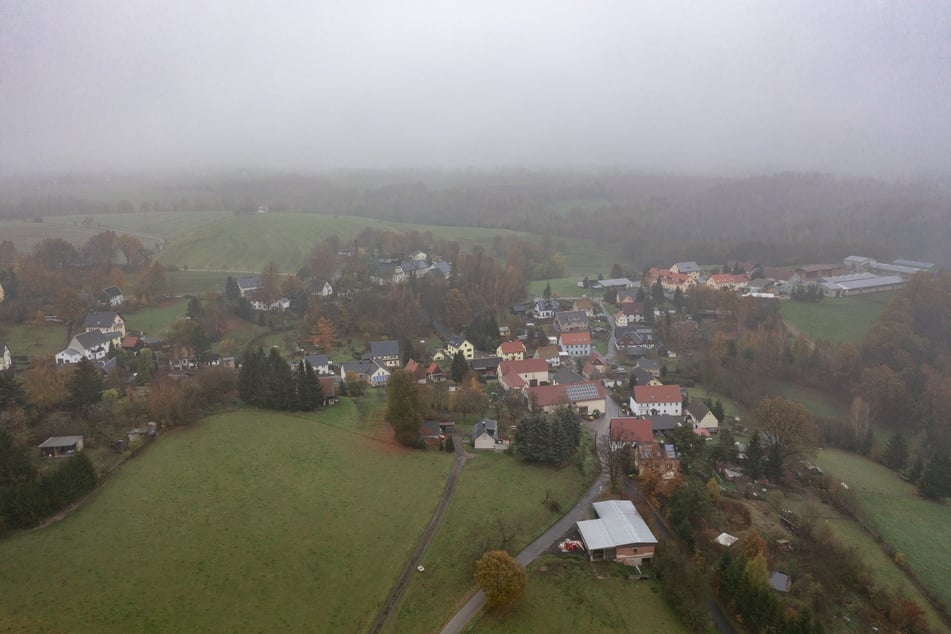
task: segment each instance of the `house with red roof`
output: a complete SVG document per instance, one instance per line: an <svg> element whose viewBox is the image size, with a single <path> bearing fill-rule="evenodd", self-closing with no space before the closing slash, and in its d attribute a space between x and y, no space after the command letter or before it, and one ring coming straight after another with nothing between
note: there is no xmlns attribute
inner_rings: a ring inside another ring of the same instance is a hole
<svg viewBox="0 0 951 634"><path fill-rule="evenodd" d="M719 290L734 290L747 287L749 280L746 275L738 274L736 275L732 274L725 273L712 275L707 279L706 284L712 288Z"/></svg>
<svg viewBox="0 0 951 634"><path fill-rule="evenodd" d="M645 443L654 442L652 424L650 420L642 418L623 417L621 418L611 418L609 425L610 441L612 449L616 450L625 447L633 447Z"/></svg>
<svg viewBox="0 0 951 634"><path fill-rule="evenodd" d="M638 385L633 388L630 400L630 409L632 414L640 416L672 415L678 417L682 416L682 393L679 385L642 386Z"/></svg>
<svg viewBox="0 0 951 634"><path fill-rule="evenodd" d="M503 361L498 365L498 381L505 391L522 390L528 387L533 387L547 382L549 375L547 362L543 359L525 359L521 360Z"/></svg>
<svg viewBox="0 0 951 634"><path fill-rule="evenodd" d="M600 412L605 412L606 393L602 383L593 381L585 381L575 383L530 387L525 390L525 397L529 408L533 411L540 411L551 414L561 408L571 406L579 415L585 415L596 410Z"/></svg>
<svg viewBox="0 0 951 634"><path fill-rule="evenodd" d="M591 351L591 341L590 334L585 331L580 332L562 332L559 336L559 341L562 351L573 357L586 357L590 355Z"/></svg>
<svg viewBox="0 0 951 634"><path fill-rule="evenodd" d="M506 361L523 360L525 357L526 349L524 345L521 341L516 339L517 340L502 342L496 350L497 356Z"/></svg>

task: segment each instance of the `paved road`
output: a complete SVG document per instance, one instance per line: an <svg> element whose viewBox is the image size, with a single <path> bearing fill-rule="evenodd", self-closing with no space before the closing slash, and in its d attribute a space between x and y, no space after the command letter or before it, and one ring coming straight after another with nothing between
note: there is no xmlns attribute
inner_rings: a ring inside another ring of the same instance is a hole
<svg viewBox="0 0 951 634"><path fill-rule="evenodd" d="M370 633L377 633L383 630L394 609L402 597L413 575L418 574L417 569L419 562L428 548L446 512L460 474L467 459L462 436L455 436L454 441L456 460L436 508L430 521L419 538L404 567L370 628Z"/></svg>
<svg viewBox="0 0 951 634"><path fill-rule="evenodd" d="M608 486L609 476L607 469L607 461L604 454L609 449L607 430L610 416L606 415L596 421L586 424L595 431L598 451L602 469L600 477L568 513L522 551L515 558L521 565L526 566L536 559L555 542L571 530L577 521L586 519L592 502L600 496ZM481 611L485 604L485 594L479 590L467 603L463 605L443 628L441 634L454 634L459 632Z"/></svg>

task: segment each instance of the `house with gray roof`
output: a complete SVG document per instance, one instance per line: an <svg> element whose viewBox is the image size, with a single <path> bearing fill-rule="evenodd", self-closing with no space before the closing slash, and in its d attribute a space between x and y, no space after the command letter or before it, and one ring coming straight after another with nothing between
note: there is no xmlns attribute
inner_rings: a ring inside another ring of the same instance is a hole
<svg viewBox="0 0 951 634"><path fill-rule="evenodd" d="M658 541L630 500L608 500L593 503L594 511L598 519L586 520L577 522L577 528L591 561L606 561L613 560L623 564L638 566L653 558L655 547Z"/></svg>
<svg viewBox="0 0 951 634"><path fill-rule="evenodd" d="M247 298L257 290L260 288L260 281L259 277L255 275L256 276L244 276L235 278L235 282L242 298Z"/></svg>
<svg viewBox="0 0 951 634"><path fill-rule="evenodd" d="M61 351L54 356L57 364L79 363L84 357L92 361L103 359L109 354L110 346L115 345L115 333L92 330L74 336L65 350Z"/></svg>
<svg viewBox="0 0 951 634"><path fill-rule="evenodd" d="M490 419L482 419L472 427L472 443L474 449L495 449L496 444L501 440L499 434L497 421Z"/></svg>
<svg viewBox="0 0 951 634"><path fill-rule="evenodd" d="M364 360L345 362L340 366L340 376L342 380L346 380L347 376L351 374L355 376L357 380L368 384L374 387L381 387L386 385L391 373L387 368L376 360L364 359Z"/></svg>
<svg viewBox="0 0 951 634"><path fill-rule="evenodd" d="M368 358L379 362L386 367L392 368L396 368L400 367L400 353L399 342L395 340L371 341Z"/></svg>

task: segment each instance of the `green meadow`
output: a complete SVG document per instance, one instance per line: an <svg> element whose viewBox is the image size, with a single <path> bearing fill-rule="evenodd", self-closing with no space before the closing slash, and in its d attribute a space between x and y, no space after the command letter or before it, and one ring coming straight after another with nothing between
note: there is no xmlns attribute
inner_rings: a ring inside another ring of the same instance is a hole
<svg viewBox="0 0 951 634"><path fill-rule="evenodd" d="M523 463L511 455L478 452L465 464L445 518L423 560L427 572L414 577L387 630L393 632L436 632L452 614L454 606L474 588L474 565L485 549L504 532L513 535L508 549L515 554L529 544L572 506L583 493L588 480L575 463L559 469ZM553 512L545 504L546 498L558 502L561 512Z"/></svg>
<svg viewBox="0 0 951 634"><path fill-rule="evenodd" d="M813 339L835 343L860 343L873 324L882 313L894 295L893 291L860 296L841 298L829 297L818 303L791 301L781 301L781 313L784 320Z"/></svg>
<svg viewBox="0 0 951 634"><path fill-rule="evenodd" d="M914 485L900 479L897 474L877 463L852 453L833 449L823 449L817 452L815 462L825 471L846 484L853 491L872 530L880 533L884 541L906 556L908 565L935 594L947 605L951 605L951 587L947 582L947 572L951 567L951 544L947 539L947 528L951 523L951 506L917 497Z"/></svg>
<svg viewBox="0 0 951 634"><path fill-rule="evenodd" d="M89 632L366 631L435 507L453 459L448 453L408 451L393 445L385 431L365 422L352 402L345 400L336 407L309 416L247 410L215 416L165 436L103 484L78 511L47 527L16 534L0 541L0 630L19 632Z"/></svg>
<svg viewBox="0 0 951 634"><path fill-rule="evenodd" d="M527 575L526 596L518 605L492 613L483 614L472 628L473 633L514 632L589 633L636 632L646 634L676 634L690 632L665 602L657 582L630 579L632 570L619 564L587 562L579 557L550 557L540 559L531 566Z"/></svg>

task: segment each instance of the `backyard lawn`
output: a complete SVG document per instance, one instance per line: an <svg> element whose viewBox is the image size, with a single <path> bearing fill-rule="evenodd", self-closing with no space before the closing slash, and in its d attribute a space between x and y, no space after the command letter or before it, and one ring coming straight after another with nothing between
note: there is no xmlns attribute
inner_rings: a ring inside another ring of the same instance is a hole
<svg viewBox="0 0 951 634"><path fill-rule="evenodd" d="M690 632L665 602L656 581L629 580L632 570L619 564L587 562L579 557L543 557L529 568L525 597L519 605L499 612L484 614L472 627L473 632L550 632L554 633L635 632L646 634L675 634Z"/></svg>
<svg viewBox="0 0 951 634"><path fill-rule="evenodd" d="M17 534L0 541L0 629L16 631L99 632L162 631L199 632L256 631L366 632L434 508L453 459L448 453L408 451L391 444L386 433L361 419L348 399L321 413L296 416L249 409L211 417L188 429L169 433L141 456L130 461L79 510L50 527Z"/></svg>
<svg viewBox="0 0 951 634"><path fill-rule="evenodd" d="M915 487L899 478L895 473L880 465L853 453L832 449L823 449L817 452L815 462L826 472L847 484L854 493L873 530L879 532L885 541L907 557L908 564L946 605L951 605L951 586L947 581L947 573L951 566L951 544L947 539L947 528L951 523L951 506L926 500L915 495Z"/></svg>
<svg viewBox="0 0 951 634"><path fill-rule="evenodd" d="M414 577L388 628L389 632L436 632L454 610L454 606L474 587L473 575L475 562L487 547L487 541L499 538L501 521L506 532L515 533L508 549L515 554L529 544L573 505L585 490L587 483L579 467L570 465L558 470L543 466L526 464L510 455L479 452L477 456L469 460L464 467L446 516L431 546L423 558L427 573ZM561 510L553 513L544 503L547 497L558 502Z"/></svg>
<svg viewBox="0 0 951 634"><path fill-rule="evenodd" d="M827 298L817 303L790 301L781 301L781 313L784 320L813 339L838 343L848 342L857 344L862 341L868 331L881 314L894 295L891 291L862 296L843 298Z"/></svg>

